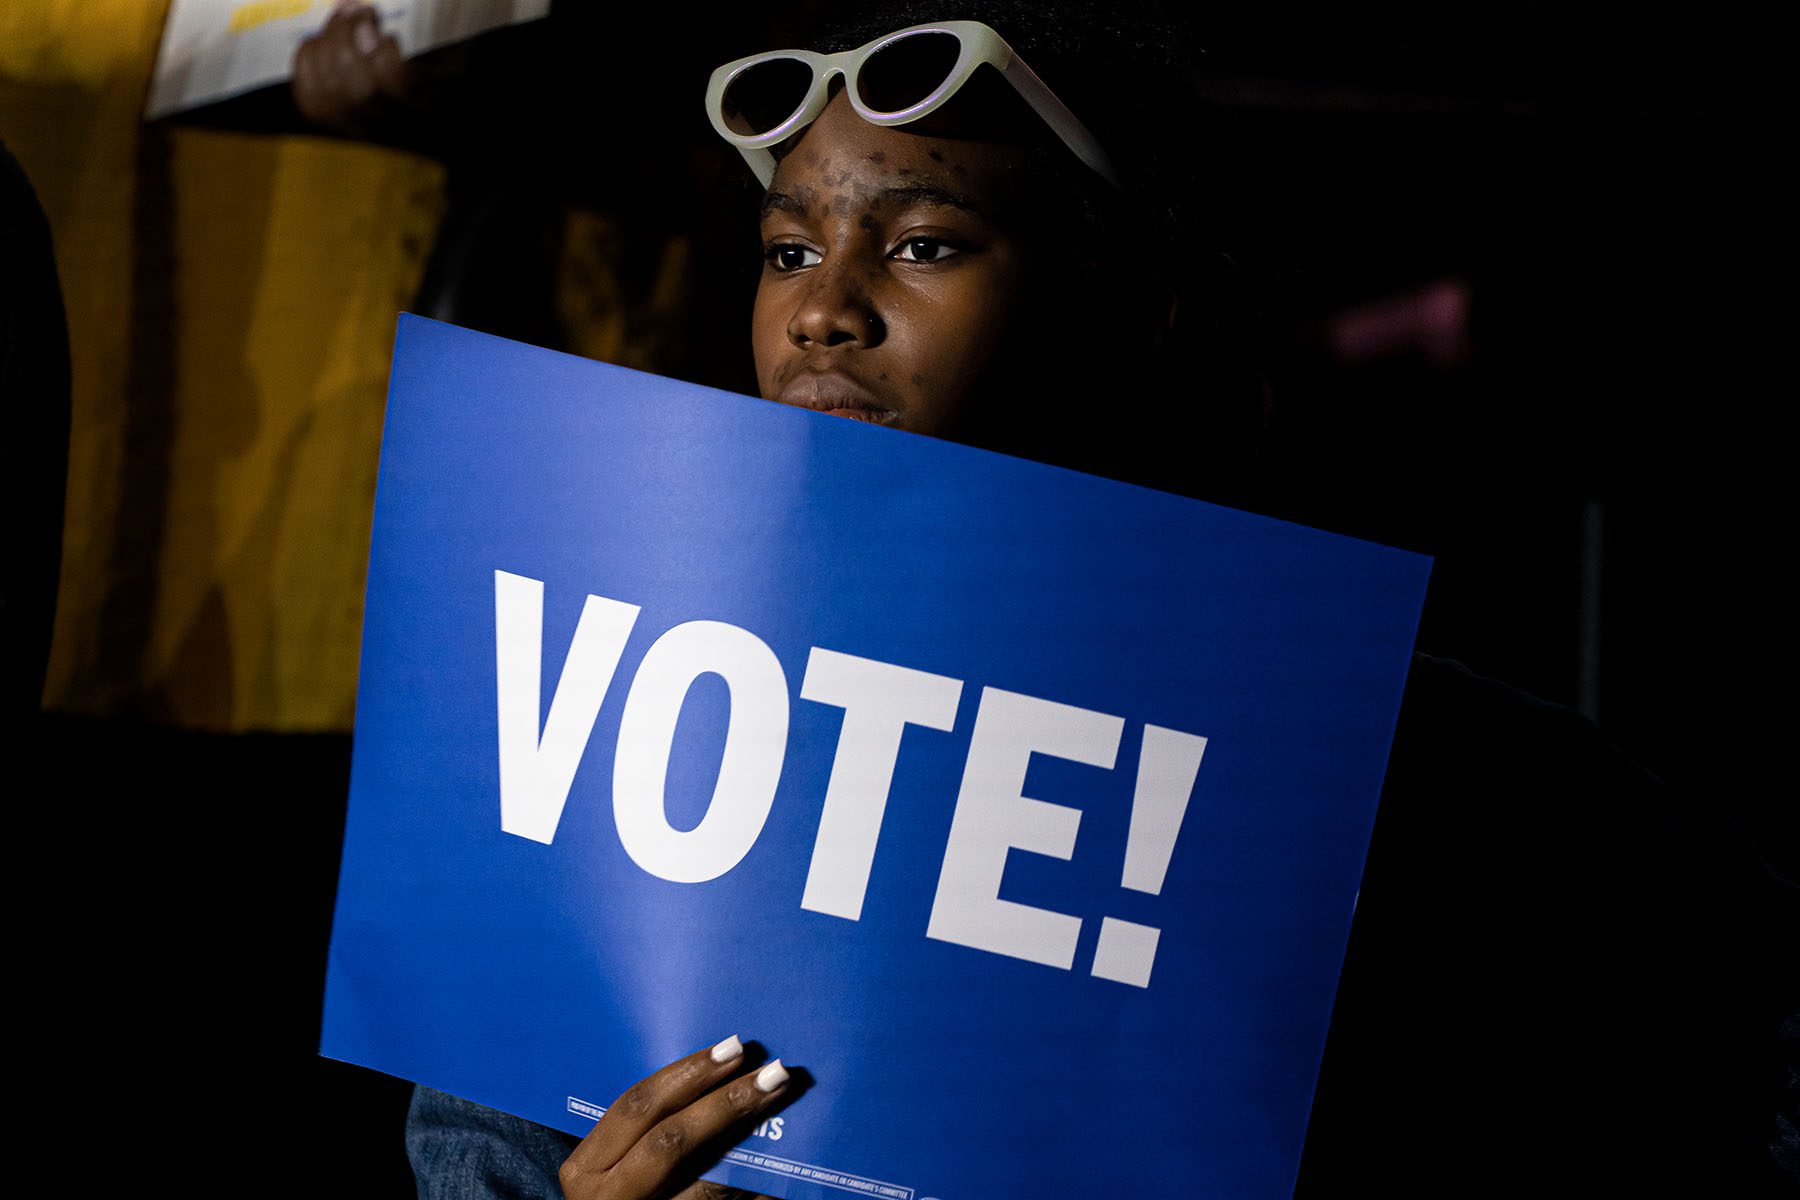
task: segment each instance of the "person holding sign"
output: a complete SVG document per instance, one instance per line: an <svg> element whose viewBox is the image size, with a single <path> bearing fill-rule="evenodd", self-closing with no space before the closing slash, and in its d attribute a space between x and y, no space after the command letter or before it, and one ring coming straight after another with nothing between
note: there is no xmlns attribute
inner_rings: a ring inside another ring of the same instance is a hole
<svg viewBox="0 0 1800 1200"><path fill-rule="evenodd" d="M759 388L764 399L1090 469L1118 469L1194 389L1170 346L1195 324L1216 335L1213 282L1181 255L1182 224L1153 106L1158 66L1105 19L1042 6L959 5L952 11L892 10L814 51L751 55L719 69L707 97L711 121L766 186L761 225L764 263L751 322ZM1441 663L1419 660L1408 687L1301 1172L1301 1194L1323 1195L1379 1180L1387 1192L1513 1191L1539 1184L1554 1163L1569 1187L1629 1191L1704 1178L1708 1087L1734 1082L1708 1062L1702 1047L1739 1036L1726 983L1773 933L1757 868L1726 831L1615 754L1584 721ZM655 1072L624 1093L580 1141L421 1088L407 1138L423 1197L501 1195L623 1200L729 1194L696 1178L726 1146L803 1098L802 1078L745 1050L756 1030L716 1031L723 1039ZM1079 36L1084 46L1132 45L1137 70L1106 71L1099 51L1075 52L1056 75L1047 62ZM1229 411L1255 393L1225 388L1200 398ZM1107 1063L1069 1063L1074 1090ZM1226 357L1209 360L1218 380L1234 377Z"/></svg>
<svg viewBox="0 0 1800 1200"><path fill-rule="evenodd" d="M838 38L844 48L794 91L793 58L762 54L719 68L707 101L712 122L769 188L762 206L763 269L752 317L752 341L763 398L889 427L1091 468L1116 468L1161 420L1095 419L1099 405L1175 385L1162 378L1177 308L1172 257L1151 247L1174 236L1173 197L1157 189L1134 195L1096 137L991 26L971 21L942 22L881 52L882 37L927 16L898 11L869 19ZM706 1164L705 1149L779 1111L795 1090L779 1060L760 1065L734 1036L657 1071L624 1094L572 1152L564 1136L421 1088L409 1129L409 1147L424 1196L480 1194L479 1176L492 1170L498 1194L553 1195L555 1174L569 1197L661 1197ZM1254 398L1241 388L1208 400L1241 430ZM1013 6L1018 29L1049 14L1039 6ZM874 105L916 110L903 120L869 119ZM856 75L860 94L839 86L835 70ZM701 1180L682 1196L730 1191ZM1222 462L1249 449L1206 448ZM782 129L757 128L774 108ZM1128 111L1149 98L1116 95ZM1155 128L1139 129L1147 151Z"/></svg>

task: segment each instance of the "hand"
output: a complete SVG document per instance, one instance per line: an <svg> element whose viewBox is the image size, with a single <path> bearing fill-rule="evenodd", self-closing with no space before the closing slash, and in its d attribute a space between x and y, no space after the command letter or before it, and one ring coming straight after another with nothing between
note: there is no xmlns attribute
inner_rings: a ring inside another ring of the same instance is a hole
<svg viewBox="0 0 1800 1200"><path fill-rule="evenodd" d="M747 1070L742 1043L736 1036L671 1063L628 1089L618 1098L560 1169L560 1178L567 1200L723 1200L727 1197L749 1198L751 1194L693 1178L711 1164L731 1133L738 1133L791 1098L794 1085L778 1059L754 1071Z"/></svg>
<svg viewBox="0 0 1800 1200"><path fill-rule="evenodd" d="M395 38L381 33L375 8L347 0L340 0L322 30L299 45L293 65L292 90L295 103L304 119L327 130L355 136L382 137L404 122L410 104L411 72Z"/></svg>

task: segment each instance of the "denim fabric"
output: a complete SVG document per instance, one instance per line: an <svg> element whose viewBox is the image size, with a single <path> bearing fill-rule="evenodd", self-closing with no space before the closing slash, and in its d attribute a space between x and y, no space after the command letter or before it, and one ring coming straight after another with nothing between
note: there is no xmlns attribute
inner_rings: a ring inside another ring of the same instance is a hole
<svg viewBox="0 0 1800 1200"><path fill-rule="evenodd" d="M563 1200L557 1172L579 1140L554 1130L421 1086L415 1088L408 1116L405 1141L420 1200Z"/></svg>

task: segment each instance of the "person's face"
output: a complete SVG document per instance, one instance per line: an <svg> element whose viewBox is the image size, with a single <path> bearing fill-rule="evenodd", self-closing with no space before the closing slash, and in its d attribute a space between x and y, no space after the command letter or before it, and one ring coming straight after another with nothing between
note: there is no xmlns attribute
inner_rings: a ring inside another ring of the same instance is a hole
<svg viewBox="0 0 1800 1200"><path fill-rule="evenodd" d="M863 122L840 92L779 164L760 222L765 258L753 316L753 344L762 397L936 436L958 436L985 394L1019 384L1020 348L1032 308L1033 255L1021 230L1024 150L1003 143L939 136L924 122L893 129Z"/></svg>

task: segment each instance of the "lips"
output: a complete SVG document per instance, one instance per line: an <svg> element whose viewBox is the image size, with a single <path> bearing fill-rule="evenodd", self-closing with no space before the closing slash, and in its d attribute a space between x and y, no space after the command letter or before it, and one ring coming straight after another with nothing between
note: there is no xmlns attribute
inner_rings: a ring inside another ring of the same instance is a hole
<svg viewBox="0 0 1800 1200"><path fill-rule="evenodd" d="M784 386L776 398L781 403L877 424L891 424L899 420L900 413L880 400L875 394L847 375L834 372L807 371L798 375Z"/></svg>

